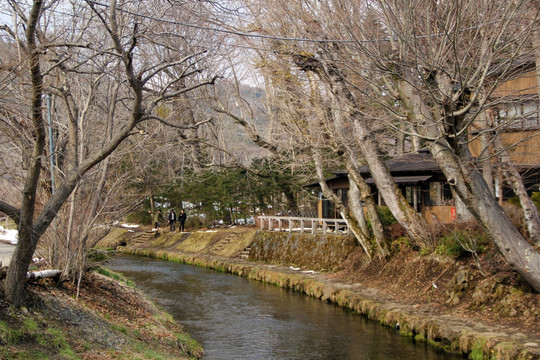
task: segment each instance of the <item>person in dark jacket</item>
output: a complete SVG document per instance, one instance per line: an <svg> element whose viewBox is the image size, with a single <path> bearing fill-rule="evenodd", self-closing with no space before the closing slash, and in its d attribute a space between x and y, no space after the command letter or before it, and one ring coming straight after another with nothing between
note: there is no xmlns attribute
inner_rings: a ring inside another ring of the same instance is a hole
<svg viewBox="0 0 540 360"><path fill-rule="evenodd" d="M168 220L170 227L170 232L174 232L175 230L175 224L177 219L176 214L173 209L171 209L168 215Z"/></svg>
<svg viewBox="0 0 540 360"><path fill-rule="evenodd" d="M184 232L185 230L185 222L187 218L187 216L183 209L182 209L178 216L179 226L179 232Z"/></svg>

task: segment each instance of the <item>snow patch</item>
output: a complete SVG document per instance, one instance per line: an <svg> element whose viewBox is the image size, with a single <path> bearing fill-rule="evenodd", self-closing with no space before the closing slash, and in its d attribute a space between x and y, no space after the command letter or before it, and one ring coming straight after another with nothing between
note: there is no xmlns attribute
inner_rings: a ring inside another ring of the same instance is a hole
<svg viewBox="0 0 540 360"><path fill-rule="evenodd" d="M11 244L17 244L18 238L18 231L16 230L5 229L3 226L0 226L0 240L7 241Z"/></svg>
<svg viewBox="0 0 540 360"><path fill-rule="evenodd" d="M137 228L141 225L135 224L128 224L124 223L120 225L121 227L128 228Z"/></svg>

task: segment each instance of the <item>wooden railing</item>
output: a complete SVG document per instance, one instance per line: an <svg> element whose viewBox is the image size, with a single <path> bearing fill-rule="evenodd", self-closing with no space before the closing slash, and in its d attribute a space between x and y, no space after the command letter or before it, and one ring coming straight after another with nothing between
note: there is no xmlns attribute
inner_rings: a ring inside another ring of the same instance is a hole
<svg viewBox="0 0 540 360"><path fill-rule="evenodd" d="M293 217L281 216L258 216L258 220L261 230L276 231L284 231L304 233L313 233L311 234L321 233L325 234L330 233L337 235L350 235L350 230L348 224L344 219L316 218Z"/></svg>

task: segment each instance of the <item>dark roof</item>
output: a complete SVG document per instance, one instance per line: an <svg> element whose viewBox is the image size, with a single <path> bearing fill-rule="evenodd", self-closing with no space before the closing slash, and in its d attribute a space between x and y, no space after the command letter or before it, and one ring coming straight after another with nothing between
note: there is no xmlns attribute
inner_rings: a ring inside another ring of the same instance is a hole
<svg viewBox="0 0 540 360"><path fill-rule="evenodd" d="M412 153L408 154L392 159L385 161L386 166L388 167L391 173L398 172L423 171L441 171L436 161L432 157L430 153L426 152L419 152L417 153ZM366 165L366 169L360 171L369 171L369 169Z"/></svg>
<svg viewBox="0 0 540 360"><path fill-rule="evenodd" d="M393 179L395 183L402 184L416 184L416 183L425 181L431 178L433 176L431 175L421 175L419 176L394 176ZM374 179L370 177L365 180L367 184L373 184L375 183Z"/></svg>
<svg viewBox="0 0 540 360"><path fill-rule="evenodd" d="M424 181L430 178L432 176L421 175L418 173L433 172L441 172L440 168L436 162L428 151L423 150L418 152L406 154L392 159L386 160L385 163L397 183L415 183L420 181ZM327 179L325 181L330 182L347 176L347 170L339 170L332 173L336 176ZM370 174L369 167L367 166L363 166L358 169L363 175L364 177ZM318 181L304 186L305 188L314 187L319 187ZM407 176L399 175L401 173L409 173ZM413 175L415 173L418 175Z"/></svg>
<svg viewBox="0 0 540 360"><path fill-rule="evenodd" d="M391 159L384 161L391 173L424 171L439 172L441 171L437 163L428 151L419 151L421 152L410 153ZM369 174L370 172L368 166L363 166L358 169L363 174ZM347 174L345 170L334 171L335 176Z"/></svg>

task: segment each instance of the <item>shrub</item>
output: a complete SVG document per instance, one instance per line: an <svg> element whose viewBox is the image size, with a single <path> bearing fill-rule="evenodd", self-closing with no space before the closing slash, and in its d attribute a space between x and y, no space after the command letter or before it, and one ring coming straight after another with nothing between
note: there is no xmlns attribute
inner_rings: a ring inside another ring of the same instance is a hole
<svg viewBox="0 0 540 360"><path fill-rule="evenodd" d="M186 230L189 231L194 229L198 229L204 227L205 225L203 221L197 216L189 216L189 214L185 224ZM211 224L206 224L206 226L209 226Z"/></svg>
<svg viewBox="0 0 540 360"><path fill-rule="evenodd" d="M410 238L406 236L402 236L392 241L390 245L391 249L391 253L395 254L405 249L411 249L413 248L413 244L411 242Z"/></svg>
<svg viewBox="0 0 540 360"><path fill-rule="evenodd" d="M435 248L435 253L442 256L447 256L453 258L457 258L461 256L465 251L464 249L458 240L459 235L454 236L455 233L451 233L445 235L441 237L438 244Z"/></svg>
<svg viewBox="0 0 540 360"><path fill-rule="evenodd" d="M386 232L388 237L392 240L407 236L407 234L404 228L397 222L395 222L385 228L385 232Z"/></svg>
<svg viewBox="0 0 540 360"><path fill-rule="evenodd" d="M453 258L457 258L469 252L474 259L479 272L485 275L480 263L479 254L486 252L490 242L486 234L473 226L472 228L466 226L469 224L460 224L460 229L457 228L447 233L441 237L439 242L435 249L435 253L444 256L448 256Z"/></svg>
<svg viewBox="0 0 540 360"><path fill-rule="evenodd" d="M531 197L533 202L540 211L540 192L533 192Z"/></svg>
<svg viewBox="0 0 540 360"><path fill-rule="evenodd" d="M377 209L378 215L381 222L384 227L394 224L398 221L396 220L387 206L379 206Z"/></svg>

